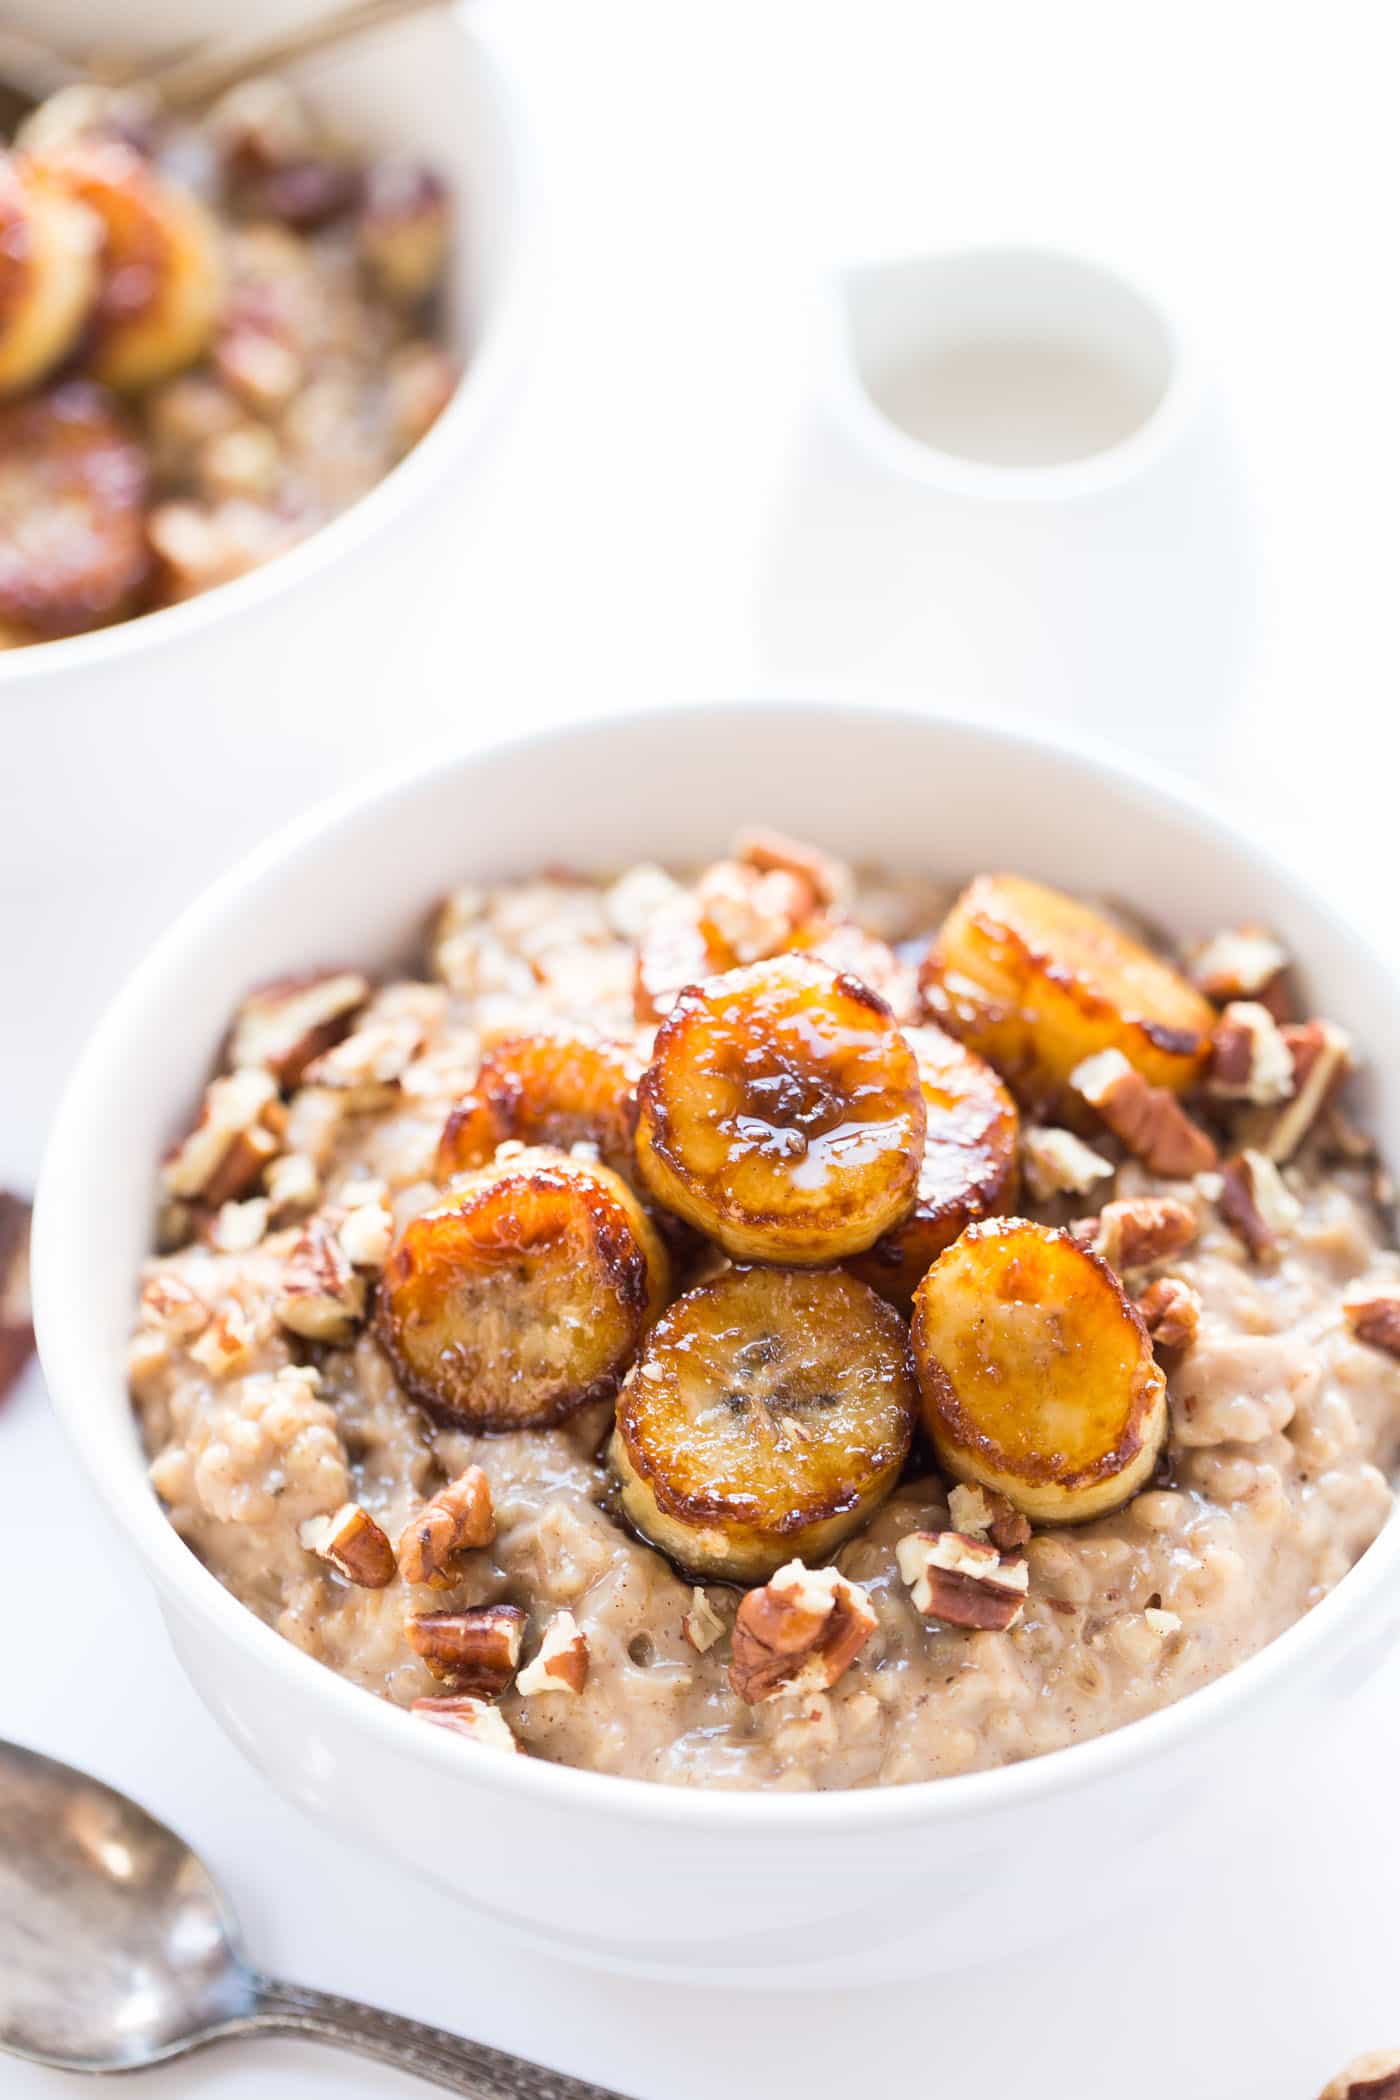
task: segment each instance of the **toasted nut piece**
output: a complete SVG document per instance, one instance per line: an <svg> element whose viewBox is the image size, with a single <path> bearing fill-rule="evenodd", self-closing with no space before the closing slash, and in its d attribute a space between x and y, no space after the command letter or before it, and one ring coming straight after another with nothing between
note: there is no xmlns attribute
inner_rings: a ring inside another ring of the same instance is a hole
<svg viewBox="0 0 1400 2100"><path fill-rule="evenodd" d="M295 1242L285 1264L275 1306L276 1316L283 1326L308 1339L331 1344L348 1343L366 1311L367 1292L364 1278L357 1274L335 1231L324 1217L312 1218Z"/></svg>
<svg viewBox="0 0 1400 2100"><path fill-rule="evenodd" d="M455 1183L446 1202L407 1224L385 1268L377 1304L377 1332L402 1384L422 1404L479 1429L538 1427L560 1421L587 1402L613 1393L668 1292L669 1264L663 1243L631 1190L607 1168L542 1149L522 1152Z"/></svg>
<svg viewBox="0 0 1400 2100"><path fill-rule="evenodd" d="M344 1578L357 1586L378 1589L391 1582L397 1570L393 1548L385 1532L358 1503L348 1502L332 1515L309 1518L298 1528L301 1546L333 1565Z"/></svg>
<svg viewBox="0 0 1400 2100"><path fill-rule="evenodd" d="M634 974L634 1014L639 1023L649 1023L668 1015L683 989L734 966L734 960L703 929L695 896L683 891L652 914L638 938Z"/></svg>
<svg viewBox="0 0 1400 2100"><path fill-rule="evenodd" d="M491 1698L505 1690L517 1668L527 1614L511 1604L490 1604L459 1611L417 1614L405 1620L405 1635L432 1675L457 1690Z"/></svg>
<svg viewBox="0 0 1400 2100"><path fill-rule="evenodd" d="M1079 1522L1119 1506L1140 1489L1156 1464L1167 1430L1166 1384L1143 1323L1108 1266L1066 1234L1015 1218L975 1224L937 1260L914 1296L913 1349L926 1424L940 1462L954 1478L994 1488L1034 1521Z"/></svg>
<svg viewBox="0 0 1400 2100"><path fill-rule="evenodd" d="M519 1746L503 1716L495 1706L477 1697L463 1696L420 1699L412 1703L411 1712L422 1719L452 1731L486 1747L518 1754Z"/></svg>
<svg viewBox="0 0 1400 2100"><path fill-rule="evenodd" d="M1259 1147L1277 1165L1291 1159L1352 1064L1352 1045L1346 1033L1329 1022L1315 1020L1302 1024L1288 1025L1281 1031L1292 1062L1292 1094Z"/></svg>
<svg viewBox="0 0 1400 2100"><path fill-rule="evenodd" d="M1200 1227L1193 1207L1174 1199L1143 1196L1108 1203L1096 1217L1077 1221L1070 1229L1073 1237L1119 1272L1145 1267L1180 1253L1196 1239Z"/></svg>
<svg viewBox="0 0 1400 2100"><path fill-rule="evenodd" d="M1031 1125L1022 1132L1022 1159L1027 1187L1037 1201L1046 1202L1061 1194L1088 1195L1098 1181L1113 1178L1114 1166L1073 1133L1058 1127Z"/></svg>
<svg viewBox="0 0 1400 2100"><path fill-rule="evenodd" d="M419 304L434 289L443 274L452 213L447 192L436 172L419 162L383 161L370 168L358 227L360 252L378 288L391 300L406 306Z"/></svg>
<svg viewBox="0 0 1400 2100"><path fill-rule="evenodd" d="M1326 2086L1318 2100L1400 2100L1400 2050L1380 2050L1367 2052L1356 2058Z"/></svg>
<svg viewBox="0 0 1400 2100"><path fill-rule="evenodd" d="M354 1268L369 1271L382 1269L392 1248L395 1224L387 1200L387 1189L379 1181L350 1185L341 1192L343 1215L339 1218L336 1236L342 1251Z"/></svg>
<svg viewBox="0 0 1400 2100"><path fill-rule="evenodd" d="M200 1296L178 1276L161 1271L146 1282L141 1292L140 1313L141 1323L179 1343L191 1341L207 1327L212 1316L210 1308ZM0 1219L5 1199L0 1197Z"/></svg>
<svg viewBox="0 0 1400 2100"><path fill-rule="evenodd" d="M1111 1047L1121 1052L1149 1084L1181 1093L1198 1076L1215 1016L1209 1004L1174 969L1086 905L1023 877L986 874L975 879L946 918L923 967L922 984L932 1017L986 1056L1025 1100L1053 1104L1073 1070L1087 1058Z"/></svg>
<svg viewBox="0 0 1400 2100"><path fill-rule="evenodd" d="M209 1237L210 1243L222 1253L243 1253L258 1245L267 1230L270 1206L266 1197L256 1197L241 1201L231 1200L221 1205L214 1218Z"/></svg>
<svg viewBox="0 0 1400 2100"><path fill-rule="evenodd" d="M162 1185L172 1197L200 1200L215 1207L249 1192L280 1147L280 1113L275 1084L267 1073L249 1070L216 1079L207 1087L197 1124L164 1163Z"/></svg>
<svg viewBox="0 0 1400 2100"><path fill-rule="evenodd" d="M864 1522L894 1486L912 1435L915 1399L902 1323L892 1309L842 1270L728 1269L676 1301L664 1312L620 1394L610 1456L620 1480L622 1513L645 1539L702 1580L763 1581L793 1553L819 1559Z"/></svg>
<svg viewBox="0 0 1400 2100"><path fill-rule="evenodd" d="M917 1061L926 1110L926 1137L914 1206L907 1217L850 1264L853 1272L892 1303L907 1307L916 1286L935 1258L975 1219L1012 1208L1018 1191L1018 1114L1011 1095L986 1061L938 1028L926 1027L905 1032Z"/></svg>
<svg viewBox="0 0 1400 2100"><path fill-rule="evenodd" d="M540 1650L517 1678L516 1689L523 1696L560 1691L576 1695L583 1691L588 1676L589 1656L587 1641L570 1612L563 1610L555 1614L545 1629Z"/></svg>
<svg viewBox="0 0 1400 2100"><path fill-rule="evenodd" d="M241 1376L251 1365L256 1336L254 1328L246 1313L237 1304L230 1302L215 1311L206 1327L190 1345L189 1356L214 1379L221 1380Z"/></svg>
<svg viewBox="0 0 1400 2100"><path fill-rule="evenodd" d="M1359 1340L1400 1359L1400 1290L1389 1293L1377 1293L1345 1300L1343 1309L1348 1325Z"/></svg>
<svg viewBox="0 0 1400 2100"><path fill-rule="evenodd" d="M692 1606L682 1617L682 1629L688 1642L700 1653L705 1653L723 1637L726 1623L711 1604L705 1590L697 1585L692 1591Z"/></svg>
<svg viewBox="0 0 1400 2100"><path fill-rule="evenodd" d="M1192 1120L1168 1089L1151 1086L1118 1050L1105 1050L1074 1068L1068 1085L1095 1109L1112 1134L1154 1173L1171 1178L1186 1178L1216 1166L1219 1153L1208 1133Z"/></svg>
<svg viewBox="0 0 1400 2100"><path fill-rule="evenodd" d="M729 1682L736 1695L748 1703L827 1689L836 1682L865 1645L878 1622L865 1592L833 1568L808 1569L799 1558L776 1570L765 1587L750 1590L741 1601L735 1620Z"/></svg>
<svg viewBox="0 0 1400 2100"><path fill-rule="evenodd" d="M271 1161L264 1172L264 1183L273 1223L281 1224L293 1215L313 1209L320 1200L321 1182L314 1161L306 1154L288 1151Z"/></svg>
<svg viewBox="0 0 1400 2100"><path fill-rule="evenodd" d="M716 862L703 872L696 886L695 897L701 930L712 953L722 956L727 969L769 959L787 948L797 930L812 916L817 899L808 878L779 868L764 872L733 859Z"/></svg>
<svg viewBox="0 0 1400 2100"><path fill-rule="evenodd" d="M917 1061L883 1001L861 984L798 956L784 956L684 991L657 1034L654 1057L638 1087L637 1159L642 1178L658 1201L719 1242L735 1258L824 1265L864 1248L901 1219L915 1198L926 1132L926 1112Z"/></svg>
<svg viewBox="0 0 1400 2100"><path fill-rule="evenodd" d="M1223 1006L1241 1000L1262 1002L1278 1022L1287 1019L1284 979L1290 963L1287 953L1271 935L1256 926L1223 931L1193 951L1187 959L1187 973L1198 989L1215 1004Z"/></svg>
<svg viewBox="0 0 1400 2100"><path fill-rule="evenodd" d="M849 904L854 884L849 866L821 849L773 830L745 829L736 837L733 856L762 872L780 871L805 882L818 906L843 908Z"/></svg>
<svg viewBox="0 0 1400 2100"><path fill-rule="evenodd" d="M808 955L839 974L855 978L886 1001L901 1026L917 1020L921 1013L917 968L894 951L887 942L851 921L816 915L799 927L788 944L789 952Z"/></svg>
<svg viewBox="0 0 1400 2100"><path fill-rule="evenodd" d="M588 1035L559 1033L512 1037L492 1046L483 1059L474 1089L451 1112L439 1143L434 1172L439 1183L488 1164L503 1142L553 1146L564 1152L579 1141L596 1144L605 1163L620 1173L631 1167L636 1083L641 1067L631 1047Z"/></svg>
<svg viewBox="0 0 1400 2100"><path fill-rule="evenodd" d="M977 1486L959 1483L953 1487L949 1496L949 1510L953 1529L972 1538L988 1537L1001 1552L1008 1553L1029 1542L1032 1530L1029 1521L1006 1497Z"/></svg>
<svg viewBox="0 0 1400 2100"><path fill-rule="evenodd" d="M1178 1278L1163 1277L1155 1280L1137 1301L1137 1307L1157 1350L1178 1352L1187 1348L1196 1340L1203 1307L1199 1295L1189 1284Z"/></svg>
<svg viewBox="0 0 1400 2100"><path fill-rule="evenodd" d="M310 1085L346 1093L353 1098L363 1094L372 1102L384 1088L397 1088L402 1076L423 1047L424 1031L422 1020L412 1012L376 1014L372 1009L352 1032L316 1057L306 1068L302 1076Z"/></svg>
<svg viewBox="0 0 1400 2100"><path fill-rule="evenodd" d="M270 1071L280 1087L289 1091L299 1085L308 1065L342 1039L352 1019L369 998L370 984L364 976L352 971L318 971L280 979L256 987L242 1002L235 1020L230 1047L230 1062L235 1068L262 1067Z"/></svg>
<svg viewBox="0 0 1400 2100"><path fill-rule="evenodd" d="M0 1401L17 1382L33 1351L34 1341L29 1285L29 1234L31 1210L26 1201L0 1190Z"/></svg>
<svg viewBox="0 0 1400 2100"><path fill-rule="evenodd" d="M459 1554L492 1544L496 1531L490 1487L484 1471L474 1464L432 1496L403 1530L398 1545L399 1566L406 1582L439 1589L450 1586L455 1578L454 1563Z"/></svg>
<svg viewBox="0 0 1400 2100"><path fill-rule="evenodd" d="M1028 1585L1028 1567L1023 1559L1005 1557L994 1545L951 1530L907 1534L896 1545L896 1559L902 1578L910 1588L915 1609L946 1624L974 1630L1006 1631L1021 1618Z"/></svg>
<svg viewBox="0 0 1400 2100"><path fill-rule="evenodd" d="M88 138L52 152L36 163L48 181L90 209L101 223L100 281L87 361L95 378L120 390L144 388L194 362L208 346L220 300L219 236L213 222L193 194L159 173L150 161L120 141Z"/></svg>
<svg viewBox="0 0 1400 2100"><path fill-rule="evenodd" d="M0 623L10 622L39 638L76 634L104 625L134 609L150 566L145 534L146 468L142 451L106 395L82 380L67 380L33 398L0 405Z"/></svg>
<svg viewBox="0 0 1400 2100"><path fill-rule="evenodd" d="M1260 1151L1248 1150L1226 1161L1221 1171L1221 1189L1218 1199L1219 1214L1244 1242L1254 1261L1266 1264L1278 1257L1280 1240L1290 1233L1300 1217L1301 1207L1284 1183L1273 1161Z"/></svg>
<svg viewBox="0 0 1400 2100"><path fill-rule="evenodd" d="M32 388L72 350L97 294L100 229L92 214L51 183L25 158L0 155L0 397Z"/></svg>
<svg viewBox="0 0 1400 2100"><path fill-rule="evenodd" d="M1206 1090L1217 1098L1267 1104L1287 1100L1295 1089L1294 1059L1283 1034L1267 1007L1257 1002L1233 1001L1227 1005L1212 1034L1206 1076Z"/></svg>

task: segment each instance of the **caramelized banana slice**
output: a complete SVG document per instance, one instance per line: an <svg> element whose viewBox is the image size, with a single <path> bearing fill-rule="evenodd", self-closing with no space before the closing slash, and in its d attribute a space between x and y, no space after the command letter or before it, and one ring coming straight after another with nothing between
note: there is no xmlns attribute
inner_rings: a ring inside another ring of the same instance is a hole
<svg viewBox="0 0 1400 2100"><path fill-rule="evenodd" d="M927 1130L915 1204L908 1217L849 1265L854 1273L891 1302L905 1308L931 1263L975 1220L1007 1209L1015 1200L1018 1183L1018 1115L1013 1099L992 1068L973 1051L935 1027L906 1031L918 1064L927 1114Z"/></svg>
<svg viewBox="0 0 1400 2100"><path fill-rule="evenodd" d="M950 911L923 966L922 989L933 1018L991 1061L1020 1095L1037 1104L1053 1103L1076 1065L1098 1051L1115 1047L1153 1084L1181 1092L1198 1079L1216 1017L1210 1005L1178 972L1085 905L1033 881L1008 874L977 877Z"/></svg>
<svg viewBox="0 0 1400 2100"><path fill-rule="evenodd" d="M694 1576L744 1583L767 1580L785 1561L822 1558L865 1522L893 1487L909 1447L916 1405L904 1326L892 1309L845 1272L742 1268L727 1271L674 1302L661 1317L621 1391L611 1451L626 1518L645 1539Z"/></svg>
<svg viewBox="0 0 1400 2100"><path fill-rule="evenodd" d="M217 230L196 197L163 176L137 152L115 139L88 139L56 152L37 164L48 181L90 209L101 223L100 281L88 365L96 379L122 390L140 389L192 363L208 345L220 302L220 278Z"/></svg>
<svg viewBox="0 0 1400 2100"><path fill-rule="evenodd" d="M0 406L0 623L13 622L38 638L72 634L103 625L130 610L150 566L144 530L146 475L142 453L101 391L83 381L68 381L36 397Z"/></svg>
<svg viewBox="0 0 1400 2100"><path fill-rule="evenodd" d="M782 956L685 990L657 1034L654 1058L638 1088L637 1160L643 1179L658 1200L739 1258L807 1265L831 1263L868 1246L907 1212L914 1198L925 1137L925 1109L916 1060L884 1001L860 982L806 957Z"/></svg>
<svg viewBox="0 0 1400 2100"><path fill-rule="evenodd" d="M455 1183L443 1204L408 1223L383 1272L376 1308L376 1329L403 1387L425 1406L480 1431L547 1426L614 1390L665 1299L669 1270L665 1250L635 1196L612 1171L542 1149L520 1154Z"/></svg>
<svg viewBox="0 0 1400 2100"><path fill-rule="evenodd" d="M24 160L0 155L0 397L35 385L72 349L97 294L99 227L91 214Z"/></svg>
<svg viewBox="0 0 1400 2100"><path fill-rule="evenodd" d="M1141 1489L1153 1471L1167 1432L1166 1386L1144 1324L1109 1267L1062 1232L1014 1217L975 1224L940 1256L914 1294L913 1347L925 1422L941 1465L956 1479L1001 1492L1033 1522L1080 1522L1117 1507Z"/></svg>
<svg viewBox="0 0 1400 2100"><path fill-rule="evenodd" d="M641 1063L627 1046L586 1035L540 1033L508 1039L492 1047L483 1059L474 1089L452 1111L439 1142L434 1177L441 1181L488 1163L501 1143L512 1140L564 1149L580 1141L595 1143L605 1161L619 1172L631 1168L636 1083Z"/></svg>

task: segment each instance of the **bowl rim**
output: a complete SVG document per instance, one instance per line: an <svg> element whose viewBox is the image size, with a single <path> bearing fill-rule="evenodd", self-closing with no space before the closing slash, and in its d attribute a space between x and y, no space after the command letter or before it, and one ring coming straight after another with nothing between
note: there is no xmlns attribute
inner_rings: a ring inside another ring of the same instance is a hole
<svg viewBox="0 0 1400 2100"><path fill-rule="evenodd" d="M176 646L214 623L251 616L263 602L302 588L316 573L354 554L425 497L492 415L523 356L532 286L539 282L542 244L535 234L540 211L540 185L531 124L510 66L463 5L438 10L445 30L471 51L497 115L499 158L514 222L496 295L447 405L422 439L371 488L293 547L246 573L182 601L85 633L0 652L0 705L15 705L27 692L69 672L97 671L131 654Z"/></svg>
<svg viewBox="0 0 1400 2100"><path fill-rule="evenodd" d="M1329 1594L1261 1649L1199 1690L1102 1735L1002 1767L900 1784L807 1793L670 1785L520 1756L463 1759L461 1744L304 1654L225 1589L175 1532L150 1486L136 1446L133 1464L114 1474L88 1466L82 1439L83 1394L94 1370L105 1376L101 1344L84 1345L66 1265L63 1221L83 1185L84 1161L77 1134L93 1103L110 1102L106 1065L190 949L211 940L250 889L279 866L325 849L374 811L411 800L447 769L469 771L486 759L548 747L557 760L572 742L673 720L751 721L755 710L815 711L856 724L875 718L955 735L998 752L1017 745L1093 774L1095 787L1206 832L1306 902L1323 924L1395 993L1396 973L1311 872L1299 874L1258 828L1155 764L1115 750L1095 738L955 705L936 706L899 696L863 700L789 691L728 700L692 700L598 710L576 720L439 746L327 799L263 842L198 896L157 941L103 1014L66 1086L49 1138L35 1204L32 1247L34 1319L46 1381L76 1461L155 1582L163 1605L231 1640L269 1681L316 1703L343 1743L355 1730L366 1730L381 1752L522 1800L626 1821L777 1836L825 1831L849 1834L986 1819L1066 1794L1187 1750L1195 1739L1263 1702L1280 1681L1318 1655L1390 1582L1400 1557L1400 1514L1392 1514L1379 1536Z"/></svg>

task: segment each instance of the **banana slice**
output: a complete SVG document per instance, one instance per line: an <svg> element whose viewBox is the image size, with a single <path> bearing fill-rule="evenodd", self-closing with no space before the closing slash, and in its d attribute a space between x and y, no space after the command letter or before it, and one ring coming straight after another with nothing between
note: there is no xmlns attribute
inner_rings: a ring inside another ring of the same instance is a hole
<svg viewBox="0 0 1400 2100"><path fill-rule="evenodd" d="M39 382L72 349L97 295L100 229L92 214L25 160L0 154L0 397L27 389Z"/></svg>
<svg viewBox="0 0 1400 2100"><path fill-rule="evenodd" d="M720 1243L733 1257L799 1265L827 1264L867 1247L908 1212L915 1196L927 1122L917 1064L887 1005L863 984L811 959L789 954L686 989L657 1034L654 1057L638 1087L637 1159L642 1178L659 1202Z"/></svg>
<svg viewBox="0 0 1400 2100"><path fill-rule="evenodd" d="M427 1407L478 1430L545 1427L614 1391L665 1299L669 1278L665 1249L634 1195L612 1171L543 1148L522 1153L454 1183L444 1204L410 1221L385 1266L376 1304L376 1330L403 1387Z"/></svg>
<svg viewBox="0 0 1400 2100"><path fill-rule="evenodd" d="M540 1033L503 1040L484 1055L474 1090L453 1109L438 1145L435 1175L440 1182L489 1163L501 1143L512 1140L564 1149L581 1140L596 1144L604 1160L618 1172L631 1168L636 1083L641 1063L626 1045L584 1035Z"/></svg>
<svg viewBox="0 0 1400 2100"><path fill-rule="evenodd" d="M934 1260L975 1220L1005 1210L1014 1203L1018 1185L1018 1115L1012 1096L983 1058L932 1026L905 1031L918 1063L927 1116L927 1131L915 1205L907 1218L850 1264L851 1271L891 1302L906 1309L916 1287Z"/></svg>
<svg viewBox="0 0 1400 2100"><path fill-rule="evenodd" d="M945 919L922 970L922 989L932 1017L987 1058L1026 1100L1052 1104L1076 1065L1100 1050L1116 1047L1150 1083L1182 1092L1198 1079L1216 1017L1210 1005L1179 973L1087 906L1040 884L1015 875L976 877Z"/></svg>
<svg viewBox="0 0 1400 2100"><path fill-rule="evenodd" d="M140 154L117 140L89 138L35 163L47 181L94 212L101 225L100 281L87 366L99 381L123 390L140 389L192 363L207 347L219 308L221 283L217 232L211 218L193 195L161 175Z"/></svg>
<svg viewBox="0 0 1400 2100"><path fill-rule="evenodd" d="M131 610L150 567L145 532L146 473L142 453L102 391L83 381L68 381L32 398L0 406L0 623L12 622L38 639L97 628Z"/></svg>
<svg viewBox="0 0 1400 2100"><path fill-rule="evenodd" d="M1167 1430L1166 1384L1144 1324L1108 1266L1060 1231L1011 1217L974 1225L937 1260L914 1294L913 1350L925 1421L939 1461L954 1478L1002 1493L1033 1522L1080 1522L1118 1507L1146 1484L1160 1453Z"/></svg>
<svg viewBox="0 0 1400 2100"><path fill-rule="evenodd" d="M843 1270L730 1269L674 1302L661 1317L621 1391L610 1455L621 1484L621 1509L640 1535L695 1577L746 1583L765 1580L789 1559L821 1559L866 1521L895 1484L910 1444L916 1406L905 1331L897 1313Z"/></svg>

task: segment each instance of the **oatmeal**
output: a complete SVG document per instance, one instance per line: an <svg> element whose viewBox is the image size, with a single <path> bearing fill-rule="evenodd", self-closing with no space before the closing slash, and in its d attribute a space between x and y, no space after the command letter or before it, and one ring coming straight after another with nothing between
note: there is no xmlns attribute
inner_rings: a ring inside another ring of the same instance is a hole
<svg viewBox="0 0 1400 2100"><path fill-rule="evenodd" d="M600 882L565 875L455 892L435 915L422 974L309 973L249 991L196 1121L163 1163L158 1252L146 1266L129 1373L156 1489L187 1543L244 1605L326 1667L459 1739L465 1756L504 1750L672 1784L802 1790L908 1782L1008 1763L1097 1735L1204 1686L1279 1634L1339 1582L1385 1523L1400 1446L1400 1258L1389 1248L1386 1178L1341 1100L1355 1051L1340 1029L1298 1010L1287 956L1262 929L1210 930L1181 958L1105 911L1008 876L981 876L957 896L925 881L856 874L814 849L761 833L697 876L641 866Z"/></svg>
<svg viewBox="0 0 1400 2100"><path fill-rule="evenodd" d="M201 121L159 118L135 91L67 89L37 110L0 161L0 647L90 630L190 596L243 574L303 539L375 485L429 428L457 383L436 312L451 214L437 175L415 164L368 160L328 134L289 90L271 80L236 87Z"/></svg>

